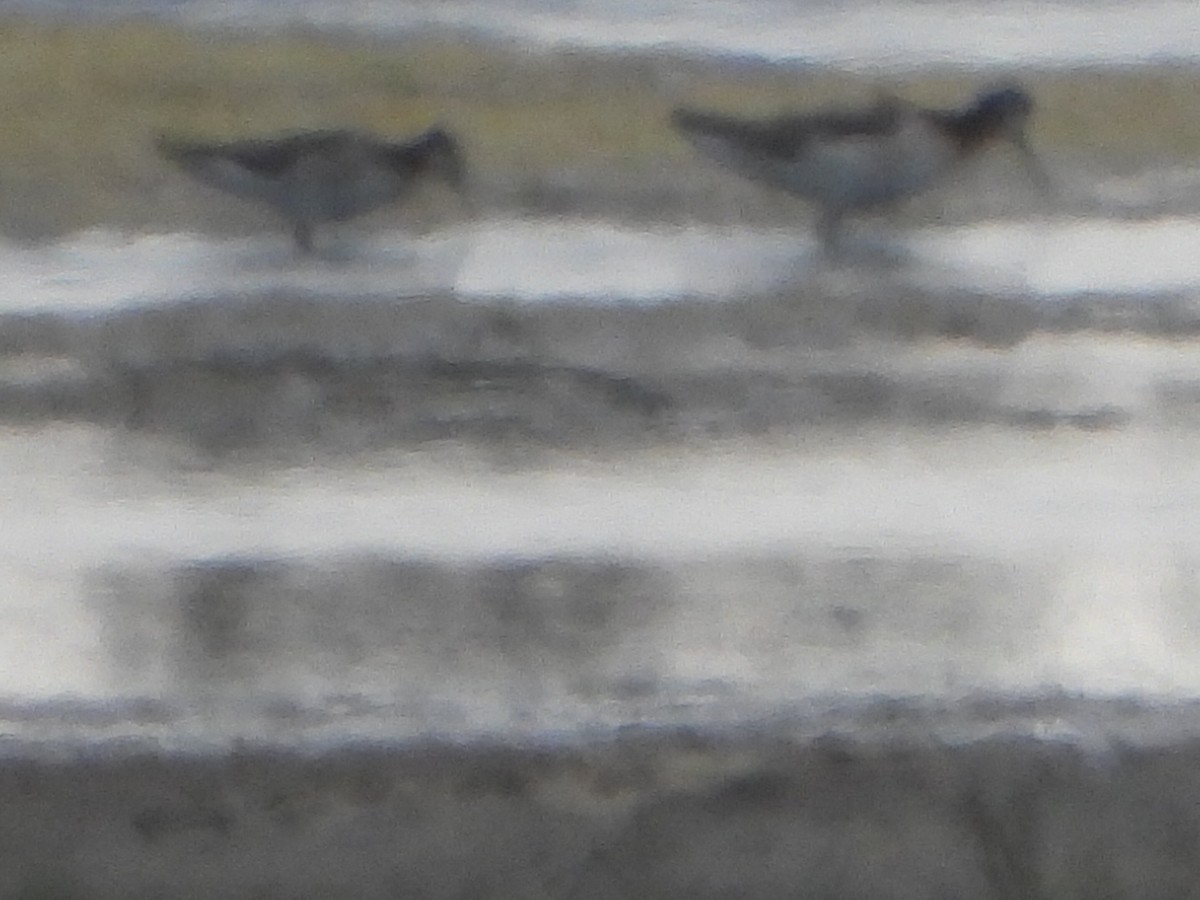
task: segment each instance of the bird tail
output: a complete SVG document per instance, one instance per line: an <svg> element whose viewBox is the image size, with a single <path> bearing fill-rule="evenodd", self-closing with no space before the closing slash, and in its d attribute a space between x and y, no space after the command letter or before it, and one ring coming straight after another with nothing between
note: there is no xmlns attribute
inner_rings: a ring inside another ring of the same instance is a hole
<svg viewBox="0 0 1200 900"><path fill-rule="evenodd" d="M174 163L183 165L194 158L196 154L196 144L171 135L159 135L154 142L155 149L159 156Z"/></svg>
<svg viewBox="0 0 1200 900"><path fill-rule="evenodd" d="M699 137L710 136L720 136L728 130L730 123L727 118L717 114L682 107L678 107L672 112L670 117L671 123L676 129L686 135Z"/></svg>

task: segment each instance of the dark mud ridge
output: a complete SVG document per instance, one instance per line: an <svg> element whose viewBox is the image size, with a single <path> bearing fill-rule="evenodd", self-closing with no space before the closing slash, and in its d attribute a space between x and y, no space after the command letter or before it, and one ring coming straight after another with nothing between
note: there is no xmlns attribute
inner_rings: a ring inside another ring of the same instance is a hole
<svg viewBox="0 0 1200 900"><path fill-rule="evenodd" d="M786 431L824 425L1066 427L1115 428L1146 412L1095 397L1058 398L1042 394L1014 401L1014 386L1023 376L1022 356L994 353L1036 339L1133 333L1172 341L1195 333L1198 323L1189 304L1168 299L1121 305L1102 299L1038 306L1011 299L928 293L873 281L873 289L847 297L813 286L722 303L575 305L458 302L451 296L405 301L276 295L178 303L84 318L43 314L7 317L0 325L0 419L14 422L87 421L142 434L167 436L213 457L249 451L275 454L352 451L442 440L581 448ZM1193 417L1200 386L1166 381L1148 386L1152 412ZM977 364L953 373L936 369L937 351L955 347L976 353ZM1087 377L1066 371L1063 384Z"/></svg>
<svg viewBox="0 0 1200 900"><path fill-rule="evenodd" d="M1019 571L1007 561L934 554L886 558L813 554L708 557L667 562L616 556L488 559L475 563L349 554L312 560L233 558L196 560L166 566L110 565L90 575L91 610L103 621L120 682L146 691L157 677L170 695L208 710L218 703L271 724L270 734L320 735L323 718L335 729L392 716L386 734L459 733L486 696L519 731L534 706L543 729L593 727L599 722L687 722L746 718L752 711L827 690L850 691L943 689L970 690L990 683L983 673L1039 639L1057 579L1055 571ZM679 672L679 656L734 656L734 673L714 663L699 677ZM754 696L755 681L784 678L789 681L768 699ZM312 710L316 684L337 712ZM186 722L188 712L163 708L164 721ZM841 673L835 688L827 687L830 668ZM888 677L889 666L908 678Z"/></svg>
<svg viewBox="0 0 1200 900"><path fill-rule="evenodd" d="M875 737L799 739L763 726L731 736L642 732L585 746L534 749L497 746L360 747L304 754L250 746L214 756L176 757L153 753L92 752L70 760L8 759L0 768L0 895L10 899L288 898L587 898L921 898L1187 898L1200 882L1200 744L1153 747L1116 744L1095 753L1067 743L1009 734L954 744L909 735L902 706L883 704Z"/></svg>

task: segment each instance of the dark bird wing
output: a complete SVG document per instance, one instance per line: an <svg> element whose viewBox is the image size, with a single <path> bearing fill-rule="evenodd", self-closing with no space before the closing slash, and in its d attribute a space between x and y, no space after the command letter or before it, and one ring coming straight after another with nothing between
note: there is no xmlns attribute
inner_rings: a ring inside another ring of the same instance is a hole
<svg viewBox="0 0 1200 900"><path fill-rule="evenodd" d="M348 133L332 131L302 132L275 138L257 139L224 143L204 143L162 138L157 143L158 150L164 157L188 169L205 166L218 162L239 167L258 178L279 178L295 167L306 155L327 153L334 146L347 140Z"/></svg>
<svg viewBox="0 0 1200 900"><path fill-rule="evenodd" d="M673 126L697 145L714 142L737 148L739 152L768 161L785 162L801 157L815 142L825 140L832 141L862 137L881 137L894 132L900 123L904 106L893 98L884 98L873 107L862 110L834 110L809 114L780 116L759 120L752 120L684 108L675 109L671 118Z"/></svg>

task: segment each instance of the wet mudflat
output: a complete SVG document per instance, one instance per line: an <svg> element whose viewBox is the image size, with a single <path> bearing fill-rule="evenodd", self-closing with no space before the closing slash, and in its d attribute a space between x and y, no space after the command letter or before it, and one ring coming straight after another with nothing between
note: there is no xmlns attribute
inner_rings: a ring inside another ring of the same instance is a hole
<svg viewBox="0 0 1200 900"><path fill-rule="evenodd" d="M656 897L793 896L799 884L816 895L915 898L937 894L1007 896L1187 896L1197 874L1190 849L1196 824L1195 746L1184 742L1165 749L1120 745L1088 749L1045 737L997 734L957 744L929 736L940 716L890 704L871 711L879 728L890 732L882 743L837 736L790 740L784 728L708 737L690 732L628 736L615 742L557 749L419 746L389 751L366 747L314 755L244 749L222 757L93 756L73 764L33 759L0 769L0 790L19 801L0 812L0 832L13 860L0 875L0 889L14 897L399 897ZM903 733L910 715L920 734Z"/></svg>
<svg viewBox="0 0 1200 900"><path fill-rule="evenodd" d="M144 24L85 30L32 28L18 42L79 63L62 77L89 86L86 103L110 115L47 117L40 135L93 127L94 167L12 145L26 202L0 201L0 285L0 617L0 897L314 897L1184 897L1194 892L1200 549L1192 525L1200 514L1197 182L1188 127L1167 131L1155 115L1180 115L1195 75L1186 65L1030 73L1051 114L1035 133L1063 190L1049 204L1001 156L894 216L858 222L849 259L822 259L802 209L715 175L655 128L679 95L769 109L794 96L796 71L675 55L529 54L435 39L397 62L389 49L299 35L227 41ZM399 128L438 107L476 140L482 214L444 213L401 232L387 215L325 235L316 259L296 259L268 219L171 180L148 160L148 135L165 126L228 131L233 122L299 114ZM917 70L906 82L948 103L978 78ZM862 83L838 71L804 83L825 98ZM486 91L462 91L462 71L485 72ZM227 119L204 111L211 95L241 111Z"/></svg>
<svg viewBox="0 0 1200 900"><path fill-rule="evenodd" d="M1101 882L1117 896L1183 896L1193 880L1196 591L1200 557L1191 529L1200 497L1192 456L1200 388L1188 292L1047 296L963 289L908 263L783 274L780 284L740 296L421 295L340 297L322 293L323 269L270 267L261 292L163 299L148 291L87 310L8 301L1 451L9 477L4 577L12 592L6 641L2 838L12 860L0 889L13 897L465 897L791 896L799 883L830 896L923 897L935 892L1090 898Z"/></svg>

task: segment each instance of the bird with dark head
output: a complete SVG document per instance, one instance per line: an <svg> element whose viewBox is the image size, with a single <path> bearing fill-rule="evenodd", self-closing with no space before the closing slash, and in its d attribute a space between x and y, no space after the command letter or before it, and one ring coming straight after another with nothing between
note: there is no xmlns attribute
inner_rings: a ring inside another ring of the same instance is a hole
<svg viewBox="0 0 1200 900"><path fill-rule="evenodd" d="M847 214L886 206L933 188L968 159L996 142L1009 142L1021 151L1035 179L1044 186L1046 179L1025 135L1033 110L1032 98L1019 86L1007 85L982 91L967 106L952 110L922 108L888 95L863 109L838 109L755 120L681 108L672 113L671 123L698 152L748 178L781 189L818 207L818 234L825 249L837 248Z"/></svg>
<svg viewBox="0 0 1200 900"><path fill-rule="evenodd" d="M271 137L219 143L195 142L163 137L155 145L161 155L201 182L240 197L265 204L290 223L297 247L303 253L312 253L314 230L320 224L349 220L405 198L421 180L440 179L461 193L465 186L465 164L456 139L443 128L434 127L406 141L394 142L353 130L325 130L297 132Z"/></svg>

